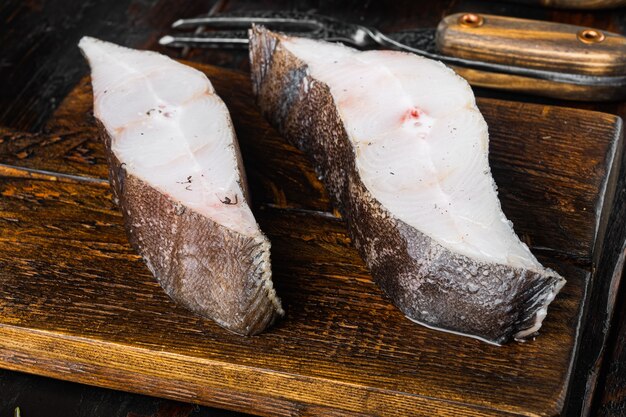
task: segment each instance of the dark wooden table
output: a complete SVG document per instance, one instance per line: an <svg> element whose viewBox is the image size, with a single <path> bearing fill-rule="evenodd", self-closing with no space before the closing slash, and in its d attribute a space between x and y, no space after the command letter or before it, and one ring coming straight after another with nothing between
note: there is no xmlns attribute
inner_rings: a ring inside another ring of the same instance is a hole
<svg viewBox="0 0 626 417"><path fill-rule="evenodd" d="M103 0L3 0L0 5L0 125L24 131L39 132L57 105L83 75L87 74L87 66L75 46L82 35L92 35L133 47L155 49L173 56L244 70L248 68L246 51L196 50L184 54L157 46L157 39L168 31L167 27L176 18L193 16L201 13L238 10L281 9L312 11L351 21L372 25L382 30L401 30L435 25L444 15L460 11L473 11L578 24L626 34L626 10L600 11L591 13L553 10L502 2L451 0L423 2L407 1L379 2L350 0L341 2L296 0L290 1L265 0L256 2L243 0L220 1L132 0L107 1ZM23 417L44 416L156 416L160 417L207 416L241 416L241 414L97 388L0 370L0 417L11 416L15 407L20 406ZM591 415L606 416L626 416L626 287L608 294L619 298L611 326L591 330L608 335L608 343L603 356L598 358L577 358L593 364L597 378L597 388L590 405ZM555 104L603 111L626 117L626 103L568 103L477 89L477 95ZM622 183L617 196L626 202L626 191ZM618 246L614 250L624 256L624 248ZM600 302L595 308L602 313L603 306Z"/></svg>

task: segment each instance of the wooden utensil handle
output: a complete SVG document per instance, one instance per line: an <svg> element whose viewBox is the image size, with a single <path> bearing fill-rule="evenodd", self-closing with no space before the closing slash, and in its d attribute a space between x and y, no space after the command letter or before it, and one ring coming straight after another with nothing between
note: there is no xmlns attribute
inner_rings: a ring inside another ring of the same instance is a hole
<svg viewBox="0 0 626 417"><path fill-rule="evenodd" d="M436 41L439 51L445 55L515 66L576 74L602 76L619 76L626 75L626 37L595 29L550 22L470 13L460 13L445 17L438 26Z"/></svg>

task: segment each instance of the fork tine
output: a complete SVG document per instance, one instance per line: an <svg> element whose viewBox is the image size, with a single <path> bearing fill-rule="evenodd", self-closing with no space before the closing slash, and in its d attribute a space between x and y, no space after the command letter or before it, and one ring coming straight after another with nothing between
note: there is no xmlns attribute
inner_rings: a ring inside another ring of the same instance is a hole
<svg viewBox="0 0 626 417"><path fill-rule="evenodd" d="M248 44L248 39L242 38L226 38L204 37L193 36L189 37L185 36L168 36L164 36L159 40L159 44L166 46L177 47L195 46L220 48L227 47L246 47Z"/></svg>
<svg viewBox="0 0 626 417"><path fill-rule="evenodd" d="M209 34L211 35L194 34L187 36L173 36L167 35L159 39L159 44L166 46L177 47L197 46L202 47L209 47L222 48L226 47L237 48L243 48L248 46L248 40L244 32L243 36L237 36L237 33L219 32L214 32Z"/></svg>
<svg viewBox="0 0 626 417"><path fill-rule="evenodd" d="M159 44L166 46L177 47L210 47L221 48L225 47L240 48L247 47L248 43L248 34L246 30L240 30L238 31L212 31L197 33L191 33L184 35L168 35L164 36L159 39ZM312 37L313 33L309 32L290 32L291 35L302 37Z"/></svg>
<svg viewBox="0 0 626 417"><path fill-rule="evenodd" d="M172 28L177 29L187 29L199 26L214 27L248 28L253 24L261 24L269 26L288 26L297 30L305 29L314 30L320 27L319 22L309 19L304 19L273 17L233 16L207 16L203 17L184 19L179 19L172 24Z"/></svg>

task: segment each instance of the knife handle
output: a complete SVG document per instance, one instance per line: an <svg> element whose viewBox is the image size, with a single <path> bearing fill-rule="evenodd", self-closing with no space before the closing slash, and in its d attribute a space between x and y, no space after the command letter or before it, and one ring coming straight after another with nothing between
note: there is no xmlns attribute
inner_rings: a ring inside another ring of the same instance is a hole
<svg viewBox="0 0 626 417"><path fill-rule="evenodd" d="M604 31L572 25L551 22L469 13L460 13L445 17L440 23L437 29L436 43L439 51L445 55L518 67L532 68L563 73L599 76L626 76L626 37Z"/></svg>

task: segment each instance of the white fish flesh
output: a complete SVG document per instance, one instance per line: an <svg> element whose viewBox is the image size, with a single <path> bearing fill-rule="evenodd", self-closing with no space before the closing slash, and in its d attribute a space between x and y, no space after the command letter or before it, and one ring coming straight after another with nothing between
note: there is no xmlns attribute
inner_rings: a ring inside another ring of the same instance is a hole
<svg viewBox="0 0 626 417"><path fill-rule="evenodd" d="M270 244L260 229L249 206L244 172L237 142L227 108L203 73L154 52L134 50L85 36L78 45L90 64L94 99L94 114L99 123L108 152L112 189L124 216L130 239L167 293L175 300L190 309L214 320L223 327L240 334L255 334L266 328L283 311L271 281Z"/></svg>
<svg viewBox="0 0 626 417"><path fill-rule="evenodd" d="M523 339L535 334L540 327L550 303L566 281L556 273L542 266L516 234L502 211L488 161L488 127L476 106L473 93L467 82L441 63L411 54L391 51L358 51L343 45L280 35L255 26L250 36L253 87L263 112L285 136L309 155L348 222L354 241L376 280L399 308L411 319L428 326L465 334L500 344L512 338Z"/></svg>

